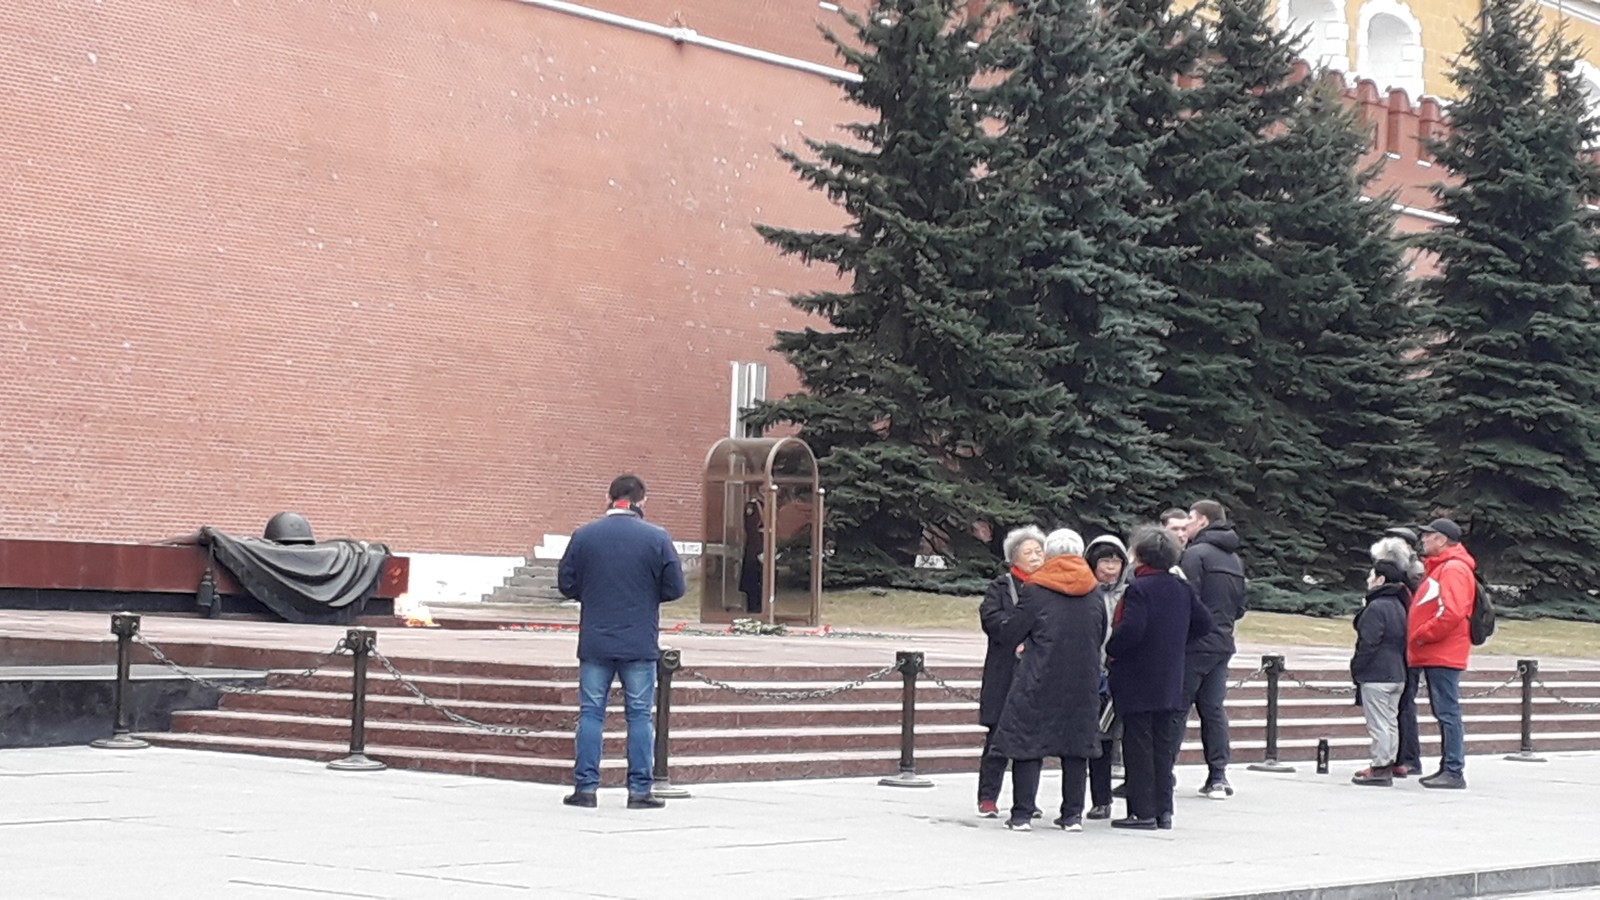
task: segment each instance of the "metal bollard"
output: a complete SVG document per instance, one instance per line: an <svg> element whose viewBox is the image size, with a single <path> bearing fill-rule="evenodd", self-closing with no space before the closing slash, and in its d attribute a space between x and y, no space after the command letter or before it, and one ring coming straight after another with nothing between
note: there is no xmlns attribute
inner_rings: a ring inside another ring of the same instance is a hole
<svg viewBox="0 0 1600 900"><path fill-rule="evenodd" d="M663 650L658 661L656 700L656 723L652 795L666 799L688 798L692 795L685 788L672 786L669 779L669 742L672 686L674 673L681 667L681 651L675 649Z"/></svg>
<svg viewBox="0 0 1600 900"><path fill-rule="evenodd" d="M114 708L113 737L91 741L90 747L104 749L141 749L150 746L147 742L130 736L127 707L131 699L130 670L132 637L139 632L141 616L124 612L113 614L111 621L111 633L117 637L117 660L113 704Z"/></svg>
<svg viewBox="0 0 1600 900"><path fill-rule="evenodd" d="M329 769L355 771L372 771L386 769L386 764L369 758L365 753L365 725L366 689L369 655L376 645L376 632L371 629L352 628L347 630L345 641L353 653L352 666L353 683L350 748L348 757L327 763Z"/></svg>
<svg viewBox="0 0 1600 900"><path fill-rule="evenodd" d="M1534 753L1532 735L1533 699L1534 683L1537 677L1538 669L1538 660L1525 659L1518 661L1518 670L1521 676L1521 738L1519 751L1505 756L1505 760L1527 762L1546 762L1545 758Z"/></svg>
<svg viewBox="0 0 1600 900"><path fill-rule="evenodd" d="M1278 734L1280 679L1286 668L1284 657L1280 655L1264 655L1261 660L1267 677L1267 713L1265 757L1262 763L1249 764L1248 770L1275 773L1286 773L1294 771L1294 767L1280 762L1278 758Z"/></svg>
<svg viewBox="0 0 1600 900"><path fill-rule="evenodd" d="M900 771L897 776L883 777L878 782L880 786L909 787L932 787L932 782L916 775L914 758L915 718L915 700L917 676L924 668L924 653L911 651L896 651L896 667L904 677L903 688Z"/></svg>

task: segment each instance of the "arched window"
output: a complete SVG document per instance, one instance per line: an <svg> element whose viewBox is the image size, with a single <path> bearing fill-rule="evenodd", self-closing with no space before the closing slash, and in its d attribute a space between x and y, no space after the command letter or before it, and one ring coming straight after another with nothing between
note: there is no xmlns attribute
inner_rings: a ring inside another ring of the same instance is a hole
<svg viewBox="0 0 1600 900"><path fill-rule="evenodd" d="M1351 68L1348 52L1349 30L1343 0L1290 0L1281 7L1283 24L1303 42L1300 51L1303 58L1315 68L1346 72Z"/></svg>
<svg viewBox="0 0 1600 900"><path fill-rule="evenodd" d="M1371 0L1361 8L1357 38L1358 51L1357 70L1358 76L1372 79L1382 92L1394 87L1405 90L1413 102L1424 94L1423 77L1423 52L1420 24L1406 4L1397 0Z"/></svg>

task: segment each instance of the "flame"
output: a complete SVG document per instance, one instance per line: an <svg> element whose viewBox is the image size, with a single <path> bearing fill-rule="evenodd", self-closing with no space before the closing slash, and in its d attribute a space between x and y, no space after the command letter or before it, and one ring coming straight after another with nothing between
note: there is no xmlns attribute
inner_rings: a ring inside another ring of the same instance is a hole
<svg viewBox="0 0 1600 900"><path fill-rule="evenodd" d="M434 619L425 604L420 600L412 600L407 592L402 594L394 599L394 612L397 618L402 619L405 627L434 628L440 627Z"/></svg>

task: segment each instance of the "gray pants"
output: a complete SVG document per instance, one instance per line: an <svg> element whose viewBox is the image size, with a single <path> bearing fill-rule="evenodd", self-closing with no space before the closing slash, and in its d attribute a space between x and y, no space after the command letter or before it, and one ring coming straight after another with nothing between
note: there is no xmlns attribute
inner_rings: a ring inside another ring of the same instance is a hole
<svg viewBox="0 0 1600 900"><path fill-rule="evenodd" d="M1361 697L1366 723L1371 739L1371 759L1373 768L1391 767L1397 762L1398 738L1398 713L1400 700L1404 685L1400 683L1367 683L1360 686Z"/></svg>

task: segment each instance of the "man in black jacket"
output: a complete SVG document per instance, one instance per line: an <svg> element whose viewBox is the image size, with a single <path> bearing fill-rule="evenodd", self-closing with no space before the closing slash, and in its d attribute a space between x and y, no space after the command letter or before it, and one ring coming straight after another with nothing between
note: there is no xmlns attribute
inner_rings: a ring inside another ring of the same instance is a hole
<svg viewBox="0 0 1600 900"><path fill-rule="evenodd" d="M1215 500L1202 500L1191 505L1188 532L1189 538L1180 562L1181 569L1216 623L1212 633L1188 645L1185 663L1184 708L1196 707L1201 721L1201 738L1209 775L1199 794L1214 799L1224 799L1234 794L1225 774L1230 755L1228 725L1225 709L1228 666L1235 649L1234 623L1244 615L1246 578L1237 551L1241 543L1227 517L1226 509Z"/></svg>

